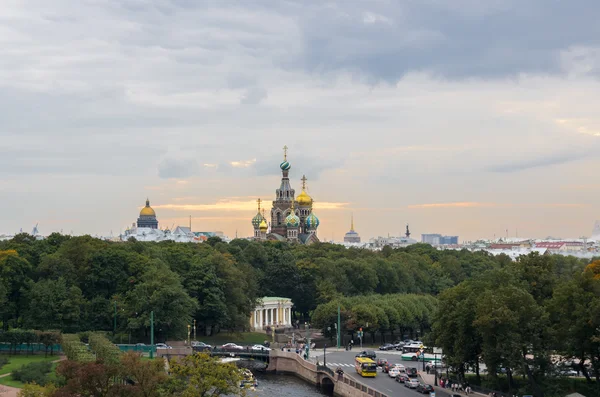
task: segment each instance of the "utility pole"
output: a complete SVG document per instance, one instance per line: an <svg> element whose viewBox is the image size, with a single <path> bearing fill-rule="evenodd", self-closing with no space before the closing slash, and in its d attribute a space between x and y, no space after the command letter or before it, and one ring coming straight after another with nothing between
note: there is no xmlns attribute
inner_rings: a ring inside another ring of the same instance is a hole
<svg viewBox="0 0 600 397"><path fill-rule="evenodd" d="M114 311L113 328L113 337L114 337L116 333L117 323L117 303L115 299L114 304Z"/></svg>
<svg viewBox="0 0 600 397"><path fill-rule="evenodd" d="M193 322L193 326L194 338L195 342L197 340L196 327L196 321L194 318Z"/></svg>
<svg viewBox="0 0 600 397"><path fill-rule="evenodd" d="M309 325L306 321L305 323L306 333L306 342L307 340L306 347L306 360L310 359L309 358L310 350L310 344L309 329Z"/></svg>
<svg viewBox="0 0 600 397"><path fill-rule="evenodd" d="M154 311L151 311L150 322L151 331L150 332L151 342L150 355L150 359L153 359L154 357Z"/></svg>

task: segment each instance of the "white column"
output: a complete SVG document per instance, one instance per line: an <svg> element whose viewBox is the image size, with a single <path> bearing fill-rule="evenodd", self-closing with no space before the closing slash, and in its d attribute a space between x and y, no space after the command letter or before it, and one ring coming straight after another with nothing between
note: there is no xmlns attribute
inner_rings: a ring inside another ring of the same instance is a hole
<svg viewBox="0 0 600 397"><path fill-rule="evenodd" d="M268 323L270 325L272 325L273 319L273 314L272 309L268 309L269 314Z"/></svg>
<svg viewBox="0 0 600 397"><path fill-rule="evenodd" d="M254 328L256 329L258 326L258 312L256 309L254 312Z"/></svg>
<svg viewBox="0 0 600 397"><path fill-rule="evenodd" d="M292 325L291 316L291 307L289 307L288 310L288 325Z"/></svg>
<svg viewBox="0 0 600 397"><path fill-rule="evenodd" d="M261 319L262 309L259 309L257 314L258 314L257 320L258 324L258 329L262 329L262 323Z"/></svg>

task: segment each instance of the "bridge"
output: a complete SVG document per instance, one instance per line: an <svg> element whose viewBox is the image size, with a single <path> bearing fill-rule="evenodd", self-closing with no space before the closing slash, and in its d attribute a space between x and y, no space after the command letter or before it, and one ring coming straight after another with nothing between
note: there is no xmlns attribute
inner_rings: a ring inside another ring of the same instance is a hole
<svg viewBox="0 0 600 397"><path fill-rule="evenodd" d="M227 357L237 357L241 359L262 361L268 363L270 358L270 351L246 350L234 350L214 349L209 350L205 350L204 352L208 353L212 356ZM202 352L201 350L197 352Z"/></svg>

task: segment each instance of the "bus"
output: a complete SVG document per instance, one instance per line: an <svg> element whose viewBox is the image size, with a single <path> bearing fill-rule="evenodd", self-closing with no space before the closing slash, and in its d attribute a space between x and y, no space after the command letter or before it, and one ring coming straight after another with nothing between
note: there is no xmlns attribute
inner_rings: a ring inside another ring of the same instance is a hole
<svg viewBox="0 0 600 397"><path fill-rule="evenodd" d="M376 377L377 370L377 366L376 362L369 358L365 357L356 357L355 362L355 368L357 373L364 377Z"/></svg>
<svg viewBox="0 0 600 397"><path fill-rule="evenodd" d="M435 348L429 348L421 344L412 343L414 344L409 344L402 347L402 352L401 359L407 361L417 361L438 362L442 362L442 354L441 349Z"/></svg>

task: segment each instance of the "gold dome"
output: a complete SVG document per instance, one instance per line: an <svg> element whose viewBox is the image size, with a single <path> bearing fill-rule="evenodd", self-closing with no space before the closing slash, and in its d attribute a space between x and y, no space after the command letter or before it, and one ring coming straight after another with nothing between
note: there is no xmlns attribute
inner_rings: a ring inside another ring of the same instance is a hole
<svg viewBox="0 0 600 397"><path fill-rule="evenodd" d="M150 206L149 201L147 198L146 205L140 212L140 216L156 216L155 212Z"/></svg>
<svg viewBox="0 0 600 397"><path fill-rule="evenodd" d="M308 195L304 189L303 189L301 194L297 197L298 204L301 206L308 206L312 205L312 198Z"/></svg>
<svg viewBox="0 0 600 397"><path fill-rule="evenodd" d="M259 226L259 229L262 231L266 231L268 228L268 226L264 218L263 218Z"/></svg>

